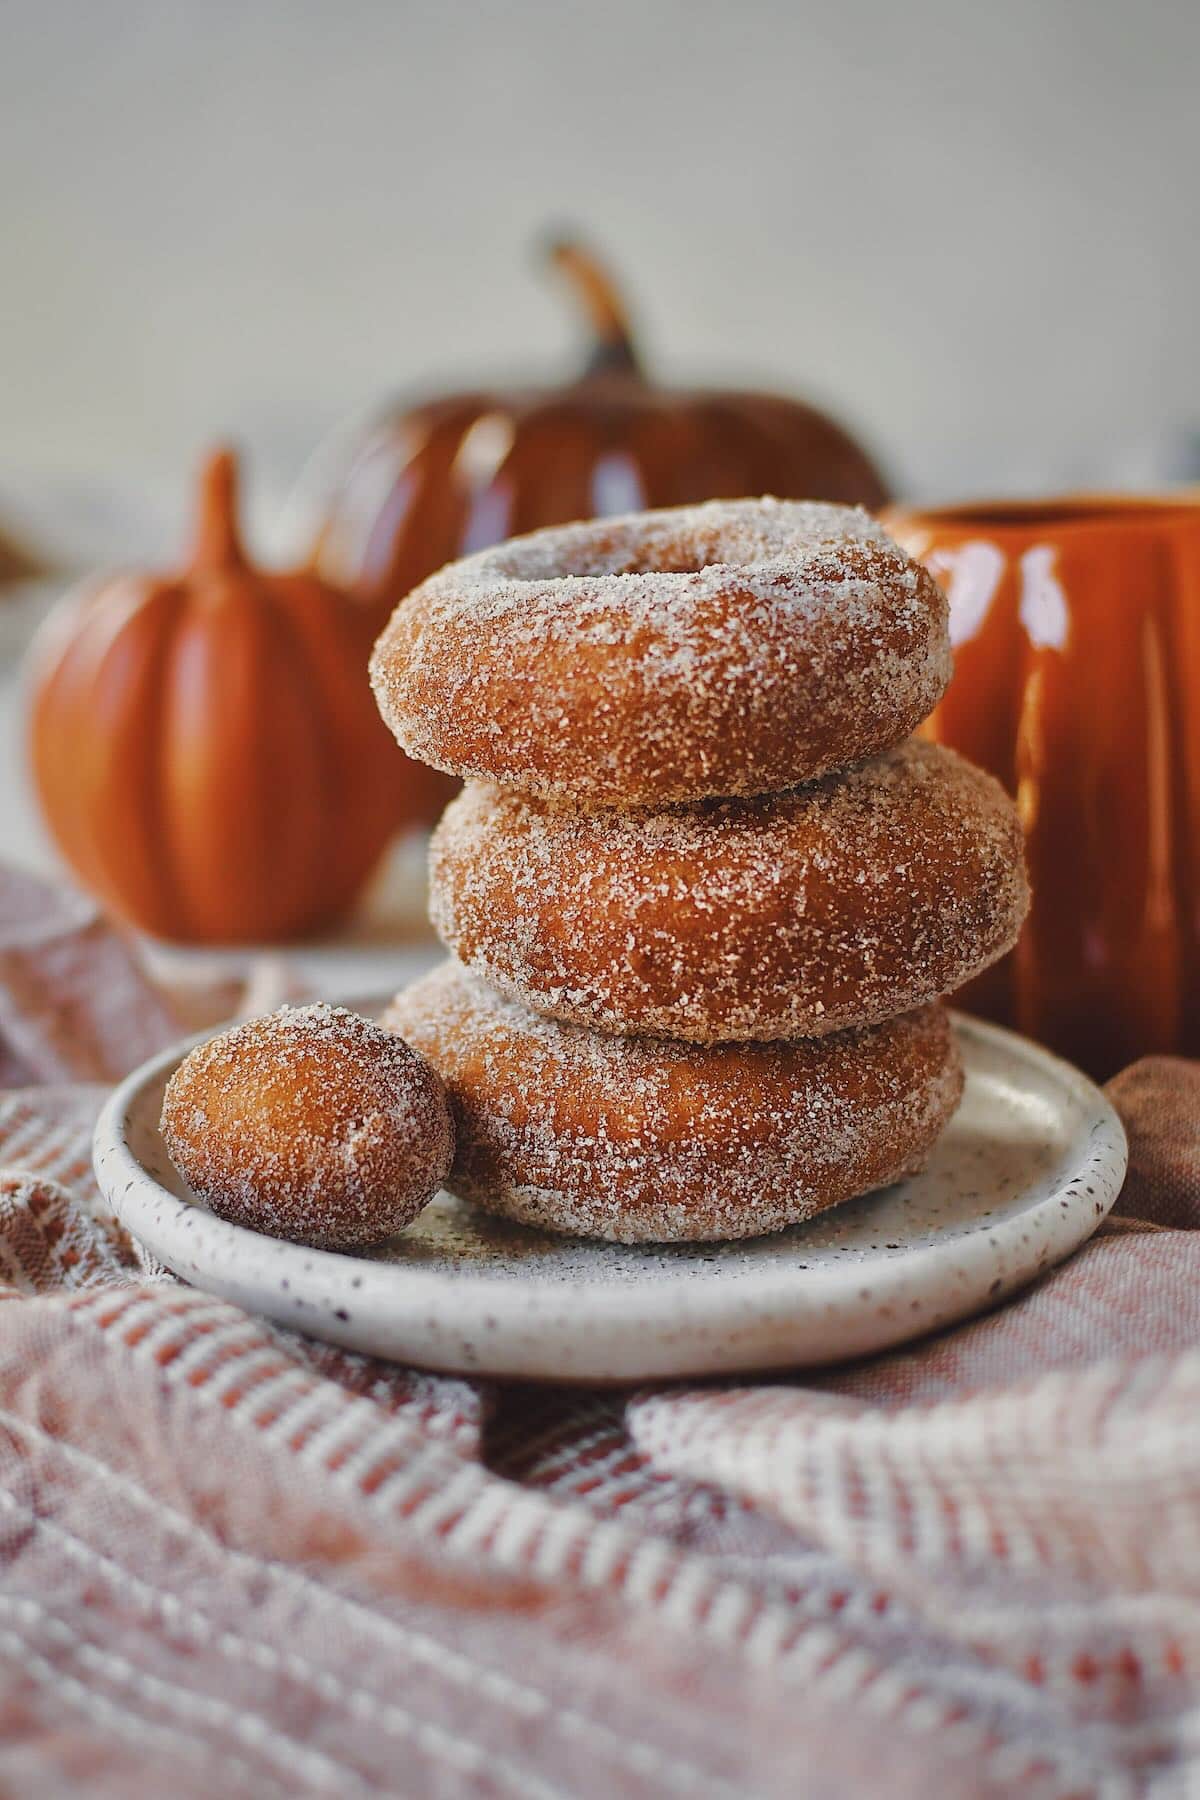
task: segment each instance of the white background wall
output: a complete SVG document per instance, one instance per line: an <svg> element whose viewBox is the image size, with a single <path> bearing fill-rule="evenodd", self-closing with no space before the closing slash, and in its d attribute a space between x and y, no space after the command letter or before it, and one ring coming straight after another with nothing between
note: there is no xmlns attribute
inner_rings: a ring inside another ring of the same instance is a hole
<svg viewBox="0 0 1200 1800"><path fill-rule="evenodd" d="M657 369L756 377L829 397L873 439L905 489L925 495L1147 473L1163 440L1200 422L1200 6L1193 0L839 0L839 4L689 0L416 0L5 0L0 10L0 479L81 478L178 498L199 444L232 430L255 451L264 485L282 490L328 425L393 386L524 364L566 367L574 337L560 298L532 274L528 245L546 221L578 220L623 266Z"/></svg>

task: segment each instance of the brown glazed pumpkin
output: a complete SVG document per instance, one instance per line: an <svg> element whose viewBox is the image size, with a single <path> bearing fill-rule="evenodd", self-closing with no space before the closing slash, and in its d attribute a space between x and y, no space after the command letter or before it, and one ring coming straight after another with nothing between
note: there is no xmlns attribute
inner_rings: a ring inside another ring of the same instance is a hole
<svg viewBox="0 0 1200 1800"><path fill-rule="evenodd" d="M48 572L44 565L14 537L0 530L0 588L35 579Z"/></svg>
<svg viewBox="0 0 1200 1800"><path fill-rule="evenodd" d="M207 942L279 940L329 925L349 908L392 834L404 823L430 822L453 785L402 756L378 716L366 677L370 647L381 623L379 611L354 602L307 572L267 573L252 566L240 545L235 518L236 461L220 450L203 470L198 535L190 566L177 575L124 574L89 582L49 621L33 650L30 749L36 788L50 829L75 875L115 915L160 937Z"/></svg>
<svg viewBox="0 0 1200 1800"><path fill-rule="evenodd" d="M446 561L542 526L645 508L771 493L781 497L826 499L875 507L887 497L882 478L863 450L833 420L797 401L766 393L673 389L652 383L639 364L622 306L599 264L574 242L555 241L547 251L585 307L594 341L581 377L567 387L465 392L388 411L346 451L338 450L330 482L327 455L312 563L322 576L363 596L395 602Z"/></svg>
<svg viewBox="0 0 1200 1800"><path fill-rule="evenodd" d="M1027 836L1034 899L1030 918L1016 950L966 992L966 1004L1039 1037L1101 1077L1147 1052L1200 1053L1200 502L1196 501L1079 498L1041 504L891 513L888 528L947 587L956 674L926 729L994 772L1017 797Z"/></svg>

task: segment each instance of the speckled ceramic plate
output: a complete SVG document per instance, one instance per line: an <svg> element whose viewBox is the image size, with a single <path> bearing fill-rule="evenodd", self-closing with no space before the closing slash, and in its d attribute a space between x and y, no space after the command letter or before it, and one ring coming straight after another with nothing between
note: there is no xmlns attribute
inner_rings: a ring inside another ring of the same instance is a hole
<svg viewBox="0 0 1200 1800"><path fill-rule="evenodd" d="M879 1350L987 1308L1070 1254L1093 1233L1119 1193L1127 1148L1119 1120L1101 1092L1076 1070L1016 1035L960 1016L956 1021L968 1067L965 1099L924 1174L771 1237L724 1245L623 1247L566 1239L494 1220L450 1196L440 1195L407 1231L369 1255L343 1255L292 1245L218 1220L194 1199L168 1158L158 1128L163 1088L188 1045L146 1064L116 1091L96 1126L95 1157L99 1183L121 1221L152 1253L184 1279L288 1325L359 1350L447 1371L596 1383L717 1374L824 1363Z"/></svg>

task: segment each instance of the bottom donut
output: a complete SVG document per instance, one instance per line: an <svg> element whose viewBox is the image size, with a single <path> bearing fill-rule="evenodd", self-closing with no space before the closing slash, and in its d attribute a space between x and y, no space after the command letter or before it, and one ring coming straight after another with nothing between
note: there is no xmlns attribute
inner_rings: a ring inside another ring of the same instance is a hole
<svg viewBox="0 0 1200 1800"><path fill-rule="evenodd" d="M705 1047L652 1038L622 1038L548 1020L499 995L451 960L397 996L383 1020L433 1063L449 1090L457 1121L457 1153L448 1186L454 1193L513 1220L574 1235L627 1243L720 1240L770 1233L920 1170L958 1103L964 1082L961 1059L948 1014L935 1004L867 1029L789 1043L737 1043Z"/></svg>

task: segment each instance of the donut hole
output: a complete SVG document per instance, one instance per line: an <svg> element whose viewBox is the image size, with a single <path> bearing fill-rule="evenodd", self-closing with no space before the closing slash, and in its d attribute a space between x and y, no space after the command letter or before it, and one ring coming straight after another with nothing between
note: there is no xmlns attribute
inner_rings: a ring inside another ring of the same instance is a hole
<svg viewBox="0 0 1200 1800"><path fill-rule="evenodd" d="M687 575L696 574L713 565L713 558L681 554L655 557L646 555L631 557L611 571L618 575L636 576L657 574L672 575Z"/></svg>
<svg viewBox="0 0 1200 1800"><path fill-rule="evenodd" d="M694 575L726 560L709 545L701 549L674 544L658 547L641 543L631 544L626 536L596 542L568 559L557 559L553 571L547 571L553 578L590 580L655 575ZM530 558L514 556L511 573L518 579L537 578Z"/></svg>
<svg viewBox="0 0 1200 1800"><path fill-rule="evenodd" d="M382 1241L403 1229L430 1199L449 1171L453 1153L453 1123L446 1091L433 1069L400 1039L360 1015L319 1003L244 1022L191 1051L170 1078L164 1097L161 1126L168 1153L198 1199L218 1216L241 1226L327 1249L346 1250Z"/></svg>
<svg viewBox="0 0 1200 1800"><path fill-rule="evenodd" d="M587 527L555 528L507 543L488 553L489 568L502 577L520 580L588 580L651 576L692 576L714 567L743 565L761 560L767 550L761 532L738 518L706 521L681 531L677 521L652 514L631 520L590 522Z"/></svg>

